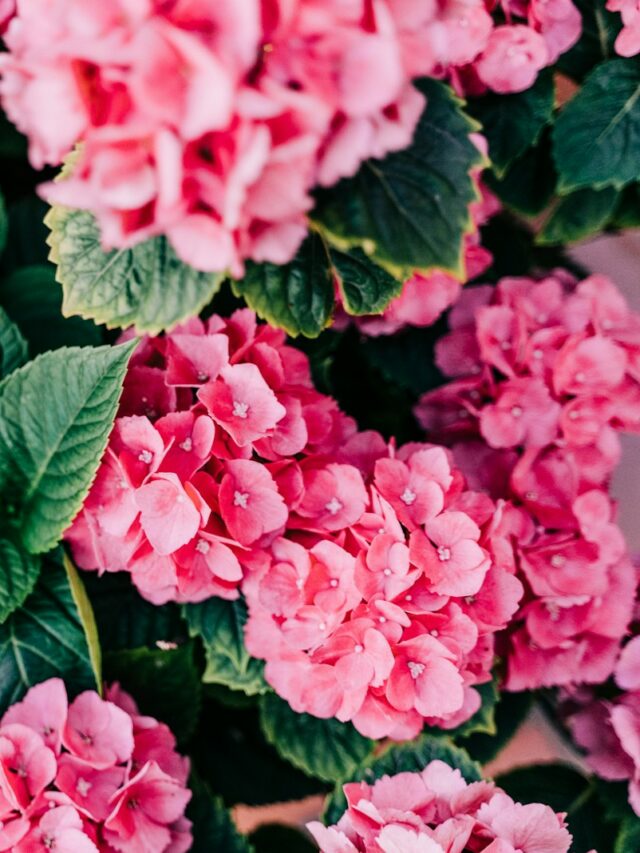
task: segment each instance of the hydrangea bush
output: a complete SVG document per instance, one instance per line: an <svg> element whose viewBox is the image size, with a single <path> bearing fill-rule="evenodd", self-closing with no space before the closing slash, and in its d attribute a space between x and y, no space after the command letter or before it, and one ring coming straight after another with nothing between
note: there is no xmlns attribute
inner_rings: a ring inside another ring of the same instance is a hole
<svg viewBox="0 0 640 853"><path fill-rule="evenodd" d="M640 626L638 561L620 529L611 482L622 457L621 434L640 434L640 318L610 278L579 266L566 248L591 236L640 226L640 8L634 0L219 0L0 0L0 496L0 851L78 853L274 853L636 853L640 848ZM531 714L548 716L573 761L520 767L491 779L491 764ZM313 794L316 817L307 827L274 825L235 809L301 800Z"/></svg>

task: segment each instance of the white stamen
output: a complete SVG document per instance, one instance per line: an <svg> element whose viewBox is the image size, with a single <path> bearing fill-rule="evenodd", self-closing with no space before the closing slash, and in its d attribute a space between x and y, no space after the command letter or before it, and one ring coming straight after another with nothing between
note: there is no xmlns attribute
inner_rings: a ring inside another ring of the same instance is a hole
<svg viewBox="0 0 640 853"><path fill-rule="evenodd" d="M245 419L248 417L248 413L249 407L247 403L234 400L233 405L233 415L240 418Z"/></svg>
<svg viewBox="0 0 640 853"><path fill-rule="evenodd" d="M575 381L582 383L585 381L586 377L585 373L581 371L575 374Z"/></svg>
<svg viewBox="0 0 640 853"><path fill-rule="evenodd" d="M511 344L507 341L503 341L500 343L500 347L503 351L507 351L511 349Z"/></svg>
<svg viewBox="0 0 640 853"><path fill-rule="evenodd" d="M355 652L357 653L361 653L364 651L364 647L361 644L357 644L354 649Z"/></svg>
<svg viewBox="0 0 640 853"><path fill-rule="evenodd" d="M296 588L300 590L304 587L304 581L302 578L298 578L296 581Z"/></svg>
<svg viewBox="0 0 640 853"><path fill-rule="evenodd" d="M191 437L187 437L183 442L179 444L179 448L186 452L191 452L193 448L193 443Z"/></svg>
<svg viewBox="0 0 640 853"><path fill-rule="evenodd" d="M511 408L511 414L514 418L518 418L522 416L523 412L523 409L519 406L516 405Z"/></svg>
<svg viewBox="0 0 640 853"><path fill-rule="evenodd" d="M400 497L400 499L405 505L410 506L416 501L417 495L407 486L404 491Z"/></svg>
<svg viewBox="0 0 640 853"><path fill-rule="evenodd" d="M575 410L571 410L568 414L568 418L571 420L576 420L580 417L579 412Z"/></svg>
<svg viewBox="0 0 640 853"><path fill-rule="evenodd" d="M416 680L422 675L426 668L424 664L412 661L408 661L408 666L410 673L413 679Z"/></svg>
<svg viewBox="0 0 640 853"><path fill-rule="evenodd" d="M319 626L319 630L324 632L325 631L327 627L326 623L322 622L320 622L318 628Z"/></svg>
<svg viewBox="0 0 640 853"><path fill-rule="evenodd" d="M198 372L197 376L197 380L200 382L206 382L210 379L209 374L206 373L201 371L202 372Z"/></svg>
<svg viewBox="0 0 640 853"><path fill-rule="evenodd" d="M533 350L532 354L534 358L538 359L542 359L544 355L543 350L537 348Z"/></svg>
<svg viewBox="0 0 640 853"><path fill-rule="evenodd" d="M150 451L146 450L142 450L139 455L138 459L145 464L151 463L153 459L153 455Z"/></svg>
<svg viewBox="0 0 640 853"><path fill-rule="evenodd" d="M343 504L334 496L330 501L325 504L325 508L331 515L335 515L343 508Z"/></svg>
<svg viewBox="0 0 640 853"><path fill-rule="evenodd" d="M330 580L330 587L335 588L339 587L338 586L338 580L334 578Z"/></svg>
<svg viewBox="0 0 640 853"><path fill-rule="evenodd" d="M78 794L82 797L86 797L91 789L92 788L92 784L83 778L78 778L76 785L76 790Z"/></svg>
<svg viewBox="0 0 640 853"><path fill-rule="evenodd" d="M383 575L387 577L391 576L392 572L390 568L385 568L383 572Z"/></svg>
<svg viewBox="0 0 640 853"><path fill-rule="evenodd" d="M566 559L563 555L559 554L554 554L551 558L550 562L552 566L556 568L560 568L564 566Z"/></svg>
<svg viewBox="0 0 640 853"><path fill-rule="evenodd" d="M440 561L447 561L451 559L451 552L450 548L443 546L439 546L437 549L437 556Z"/></svg>
<svg viewBox="0 0 640 853"><path fill-rule="evenodd" d="M237 489L234 493L234 506L240 507L246 509L248 504L249 498L249 494L240 492Z"/></svg>
<svg viewBox="0 0 640 853"><path fill-rule="evenodd" d="M206 554L210 551L210 547L211 547L209 542L203 539L199 539L196 544L195 549L198 553L202 554Z"/></svg>
<svg viewBox="0 0 640 853"><path fill-rule="evenodd" d="M439 631L435 629L432 629L430 633L434 638L438 638L439 634Z"/></svg>

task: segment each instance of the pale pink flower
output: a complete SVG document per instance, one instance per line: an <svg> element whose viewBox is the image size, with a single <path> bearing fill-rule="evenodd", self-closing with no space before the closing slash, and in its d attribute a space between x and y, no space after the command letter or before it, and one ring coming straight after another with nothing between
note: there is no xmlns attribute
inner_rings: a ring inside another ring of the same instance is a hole
<svg viewBox="0 0 640 853"><path fill-rule="evenodd" d="M63 736L63 745L74 755L84 761L91 767L102 769L128 760L133 750L133 737L131 720L127 714L112 703L103 700L94 692L88 691L79 695L70 706Z"/></svg>
<svg viewBox="0 0 640 853"><path fill-rule="evenodd" d="M549 51L543 37L532 29L521 24L505 24L494 29L489 37L487 46L475 64L476 71L483 83L495 91L501 93L513 93L527 89L534 83L539 70L549 63Z"/></svg>

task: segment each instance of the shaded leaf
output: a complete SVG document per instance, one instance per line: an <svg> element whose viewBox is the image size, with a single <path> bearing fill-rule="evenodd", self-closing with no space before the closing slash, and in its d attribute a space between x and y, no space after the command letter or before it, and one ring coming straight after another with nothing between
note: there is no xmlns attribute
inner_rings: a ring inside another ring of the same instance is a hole
<svg viewBox="0 0 640 853"><path fill-rule="evenodd" d="M0 386L0 490L7 498L6 513L17 528L22 542L30 553L43 553L55 545L82 505L105 450L117 408L127 364L135 341L122 346L114 347L60 349L40 356L5 379Z"/></svg>
<svg viewBox="0 0 640 853"><path fill-rule="evenodd" d="M51 248L50 258L57 266L57 278L63 288L63 314L88 318L109 328L134 326L138 332L157 333L199 313L213 297L222 282L223 275L200 272L181 261L164 236L151 238L131 248L105 252L101 247L99 227L89 212L53 207L47 217L47 224L51 230L49 241Z"/></svg>
<svg viewBox="0 0 640 853"><path fill-rule="evenodd" d="M352 724L341 722L335 719L320 719L304 713L300 714L292 710L289 704L274 694L267 694L262 698L260 719L262 729L268 742L276 748L279 754L305 773L328 782L344 781L349 779L358 766L371 754L374 748L374 742L358 733Z"/></svg>
<svg viewBox="0 0 640 853"><path fill-rule="evenodd" d="M49 678L58 676L64 680L71 696L83 690L100 688L100 675L94 671L87 641L87 632L72 594L68 576L62 564L61 554L57 553L44 559L43 568L35 588L20 609L16 610L0 628L0 714L20 699L29 688Z"/></svg>
<svg viewBox="0 0 640 853"><path fill-rule="evenodd" d="M599 189L610 186L620 188L637 179L640 172L640 66L635 60L614 59L597 66L586 78L583 86L561 112L554 126L553 135L554 158L559 176L558 190L562 193L584 187Z"/></svg>
<svg viewBox="0 0 640 853"><path fill-rule="evenodd" d="M189 786L193 793L192 798L187 807L187 816L193 823L193 843L190 849L190 853L249 853L253 853L251 846L248 842L237 830L229 813L225 808L220 799L213 797L204 783L192 774L189 781Z"/></svg>
<svg viewBox="0 0 640 853"><path fill-rule="evenodd" d="M204 644L207 664L203 678L204 682L224 685L234 690L241 690L250 695L264 693L269 689L263 677L264 663L249 656L244 643L244 627L247 617L246 606L242 600L228 601L215 597L199 604L185 605L184 614L192 637L200 636Z"/></svg>
<svg viewBox="0 0 640 853"><path fill-rule="evenodd" d="M537 144L512 163L501 178L485 173L485 178L488 185L507 207L529 216L536 216L546 207L555 190L556 176L548 133L544 133Z"/></svg>
<svg viewBox="0 0 640 853"><path fill-rule="evenodd" d="M295 853L314 853L317 849L316 845L304 834L300 831L287 826L276 824L270 824L261 827L250 836L250 841L257 853Z"/></svg>
<svg viewBox="0 0 640 853"><path fill-rule="evenodd" d="M468 136L478 127L462 110L462 103L447 85L429 78L417 84L428 100L410 147L379 160L367 160L355 176L317 193L317 206L311 215L333 243L342 249L359 246L377 263L403 281L415 270L426 271L440 267L461 275L463 268L463 235L472 228L468 205L478 196L469 172L482 164L482 156Z"/></svg>
<svg viewBox="0 0 640 853"><path fill-rule="evenodd" d="M600 190L582 189L561 198L559 202L537 236L537 242L544 245L563 244L577 242L601 231L610 219L618 200L619 192L610 186Z"/></svg>
<svg viewBox="0 0 640 853"><path fill-rule="evenodd" d="M0 623L4 622L11 613L21 606L34 587L40 572L40 558L29 554L8 539L0 538Z"/></svg>
<svg viewBox="0 0 640 853"><path fill-rule="evenodd" d="M354 249L349 252L342 252L337 249L331 249L331 259L342 299L343 306L347 313L358 316L381 313L393 298L400 294L403 284L375 263L360 249Z"/></svg>
<svg viewBox="0 0 640 853"><path fill-rule="evenodd" d="M634 815L634 817L626 818L621 825L615 841L614 853L637 853L640 848L640 818Z"/></svg>
<svg viewBox="0 0 640 853"><path fill-rule="evenodd" d="M26 362L28 358L28 346L19 329L11 320L4 310L0 307L0 378L1 380Z"/></svg>
<svg viewBox="0 0 640 853"><path fill-rule="evenodd" d="M621 17L619 12L612 12L606 9L606 0L572 0L580 12L582 19L582 31L579 41L567 52L561 55L558 60L558 67L572 78L579 81L601 62L615 57L614 43L622 25Z"/></svg>

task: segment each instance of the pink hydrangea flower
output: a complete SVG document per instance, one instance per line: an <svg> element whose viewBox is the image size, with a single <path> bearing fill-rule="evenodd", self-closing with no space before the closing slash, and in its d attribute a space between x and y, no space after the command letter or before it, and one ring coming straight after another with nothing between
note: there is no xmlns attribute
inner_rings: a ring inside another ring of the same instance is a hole
<svg viewBox="0 0 640 853"><path fill-rule="evenodd" d="M317 822L307 825L323 853L355 853L375 850L384 853L447 853L451 851L474 850L501 853L567 853L572 840L562 815L554 813L550 807L538 803L525 805L515 802L503 791L490 782L466 783L460 772L435 759L421 772L405 772L390 776L383 776L372 783L351 783L344 786L347 803L347 809L336 825L328 828Z"/></svg>
<svg viewBox="0 0 640 853"><path fill-rule="evenodd" d="M0 59L0 93L6 112L29 139L29 156L35 168L58 164L82 141L78 159L66 180L45 186L43 192L50 201L93 211L99 222L105 247L126 247L152 235L165 234L182 260L199 269L242 273L244 258L281 264L291 259L308 231L307 214L313 203L311 190L354 174L366 158L377 158L409 146L425 100L411 83L415 77L448 75L457 85L469 70L496 91L519 91L534 82L537 71L574 43L579 33L579 16L570 0L556 0L548 5L532 0L517 5L512 14L518 23L495 26L488 0L450 0L426 5L418 0L357 0L353 2L306 0L293 4L279 0L245 0L240 9L228 0L214 4L172 2L135 5L120 0L87 4L79 0L24 0L17 5L8 0L0 9L7 51ZM421 322L441 310L457 288L456 281L433 277ZM423 287L416 281L392 309L390 323L403 322ZM189 369L188 342L183 341L174 379Z"/></svg>
<svg viewBox="0 0 640 853"><path fill-rule="evenodd" d="M631 402L640 391L634 364L638 354L640 318L629 309L615 285L603 276L592 276L580 283L559 269L540 281L523 278L503 279L495 289L482 287L465 290L450 316L451 333L439 341L436 352L438 364L454 381L422 397L415 414L431 435L452 446L456 460L473 485L508 503L521 514L513 547L492 554L495 561L506 561L525 583L526 593L517 618L509 628L507 688L517 690L544 686L600 683L610 675L630 621L637 582L636 571L625 554L625 545L608 492L610 476L619 458L619 429L639 431Z"/></svg>
<svg viewBox="0 0 640 853"><path fill-rule="evenodd" d="M160 853L187 849L191 843L190 823L183 815L191 793L186 787L189 764L175 751L175 740L167 727L150 717L140 715L133 699L115 685L107 691L107 700L88 690L69 704L64 684L56 678L30 688L23 700L10 708L0 722L0 849L31 853L54 849L63 853L96 853L112 849L128 853Z"/></svg>

